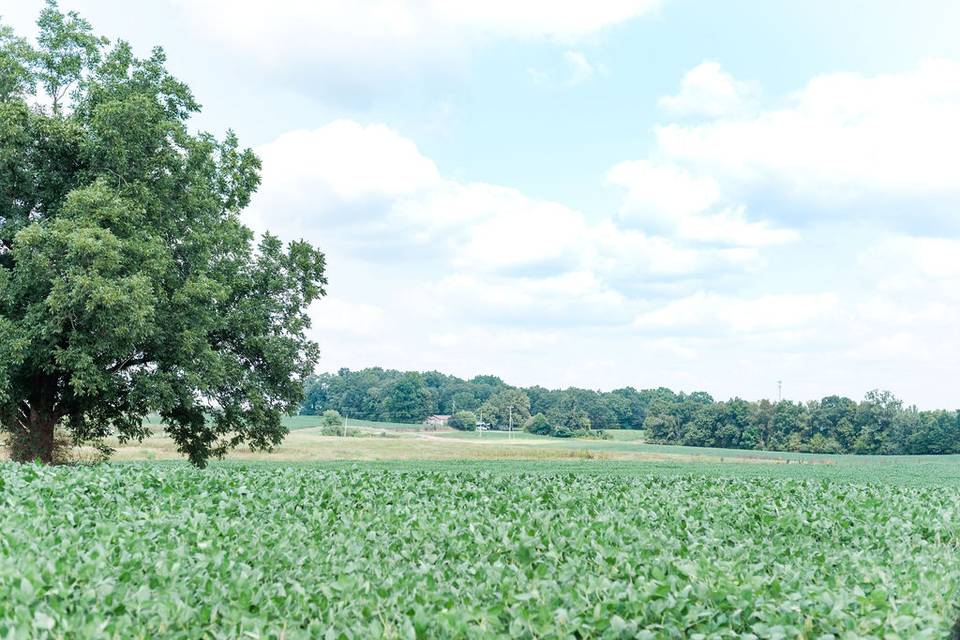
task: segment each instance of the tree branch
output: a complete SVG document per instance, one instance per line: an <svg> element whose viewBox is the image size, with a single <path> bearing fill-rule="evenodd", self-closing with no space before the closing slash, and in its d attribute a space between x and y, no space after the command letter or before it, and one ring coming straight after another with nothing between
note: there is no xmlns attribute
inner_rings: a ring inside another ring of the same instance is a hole
<svg viewBox="0 0 960 640"><path fill-rule="evenodd" d="M144 355L137 357L132 356L123 361L116 363L107 369L107 373L114 373L131 368L132 367L149 363L152 360Z"/></svg>

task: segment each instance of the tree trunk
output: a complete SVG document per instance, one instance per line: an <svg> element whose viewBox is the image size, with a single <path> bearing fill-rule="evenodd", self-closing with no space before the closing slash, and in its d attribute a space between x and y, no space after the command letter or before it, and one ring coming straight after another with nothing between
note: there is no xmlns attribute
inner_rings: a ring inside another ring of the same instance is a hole
<svg viewBox="0 0 960 640"><path fill-rule="evenodd" d="M24 408L11 431L11 459L20 462L39 462L43 464L52 464L55 460L55 428L59 418L53 408L53 396L56 388L47 380L40 379L37 383L28 403L24 403Z"/></svg>
<svg viewBox="0 0 960 640"><path fill-rule="evenodd" d="M38 462L51 465L54 461L54 431L57 420L41 415L35 411L30 411L29 421L24 424L18 424L11 435L11 457L14 461L23 462Z"/></svg>

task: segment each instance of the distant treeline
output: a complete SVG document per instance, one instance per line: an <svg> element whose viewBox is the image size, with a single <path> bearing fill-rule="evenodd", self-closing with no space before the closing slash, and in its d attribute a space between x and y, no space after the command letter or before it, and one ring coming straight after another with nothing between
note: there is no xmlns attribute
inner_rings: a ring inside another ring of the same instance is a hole
<svg viewBox="0 0 960 640"><path fill-rule="evenodd" d="M303 413L316 415L330 408L357 419L417 423L431 415L469 412L495 428L528 428L537 432L565 436L606 429L644 429L649 442L711 447L865 454L937 454L960 453L960 411L922 411L906 406L888 391L872 391L860 402L837 395L807 402L732 399L719 402L706 392L678 393L666 388L638 390L630 387L604 392L574 388L551 390L541 387L514 388L495 376L479 376L466 380L436 372L417 373L372 368L356 371L341 369L337 374L323 374L309 379Z"/></svg>

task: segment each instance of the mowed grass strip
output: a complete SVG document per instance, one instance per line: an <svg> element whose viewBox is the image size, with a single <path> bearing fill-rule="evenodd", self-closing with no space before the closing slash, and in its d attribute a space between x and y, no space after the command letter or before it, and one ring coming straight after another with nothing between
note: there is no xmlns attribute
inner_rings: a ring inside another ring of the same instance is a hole
<svg viewBox="0 0 960 640"><path fill-rule="evenodd" d="M389 431L417 431L427 428L422 424L416 424L385 422L378 422L363 420L348 419L346 424L350 427L366 427ZM312 415L283 416L283 424L291 431L309 428L320 428L324 422L322 416ZM163 419L158 415L150 415L144 421L153 431L162 432L163 428Z"/></svg>
<svg viewBox="0 0 960 640"><path fill-rule="evenodd" d="M480 436L458 432L416 433L386 431L360 427L360 437L323 436L319 428L305 428L291 431L280 445L270 452L252 451L243 445L230 452L227 459L237 461L313 462L343 460L351 461L528 460L546 460L585 459L600 461L668 461L701 462L713 461L773 464L783 464L787 460L778 456L766 456L751 452L741 452L737 455L716 456L708 449L684 448L681 452L672 447L580 439L564 439L520 433L511 435L501 432ZM106 443L117 449L112 459L119 461L181 459L172 440L158 432L140 442L121 443L109 438ZM821 463L818 459L812 458L806 462Z"/></svg>
<svg viewBox="0 0 960 640"><path fill-rule="evenodd" d="M952 623L960 587L960 504L954 492L932 487L761 477L745 479L659 474L500 473L476 470L354 466L340 468L222 465L201 472L178 464L139 464L70 468L0 465L0 637L227 638L397 637L642 638L943 638Z"/></svg>

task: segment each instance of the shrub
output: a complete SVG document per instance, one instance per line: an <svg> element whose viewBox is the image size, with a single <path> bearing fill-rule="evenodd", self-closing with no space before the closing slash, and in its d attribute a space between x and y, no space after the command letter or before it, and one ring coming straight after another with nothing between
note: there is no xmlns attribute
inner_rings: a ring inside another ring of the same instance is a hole
<svg viewBox="0 0 960 640"><path fill-rule="evenodd" d="M340 426L330 424L321 426L321 435L328 436L355 437L359 437L364 434L358 429L345 427L341 424Z"/></svg>
<svg viewBox="0 0 960 640"><path fill-rule="evenodd" d="M537 413L527 421L524 428L528 432L540 435L551 435L552 431L552 426L543 413Z"/></svg>
<svg viewBox="0 0 960 640"><path fill-rule="evenodd" d="M587 414L581 409L574 408L567 410L556 410L551 413L550 420L553 428L550 434L556 437L575 437L580 433L591 430L591 422Z"/></svg>
<svg viewBox="0 0 960 640"><path fill-rule="evenodd" d="M581 438L601 440L612 440L611 436L603 430L585 429L581 429L575 432L574 437Z"/></svg>
<svg viewBox="0 0 960 640"><path fill-rule="evenodd" d="M458 411L447 422L448 426L458 430L467 431L472 431L476 430L477 422L477 417L473 412L467 411Z"/></svg>
<svg viewBox="0 0 960 640"><path fill-rule="evenodd" d="M344 426L344 420L337 410L327 410L322 414L321 423L324 426Z"/></svg>

